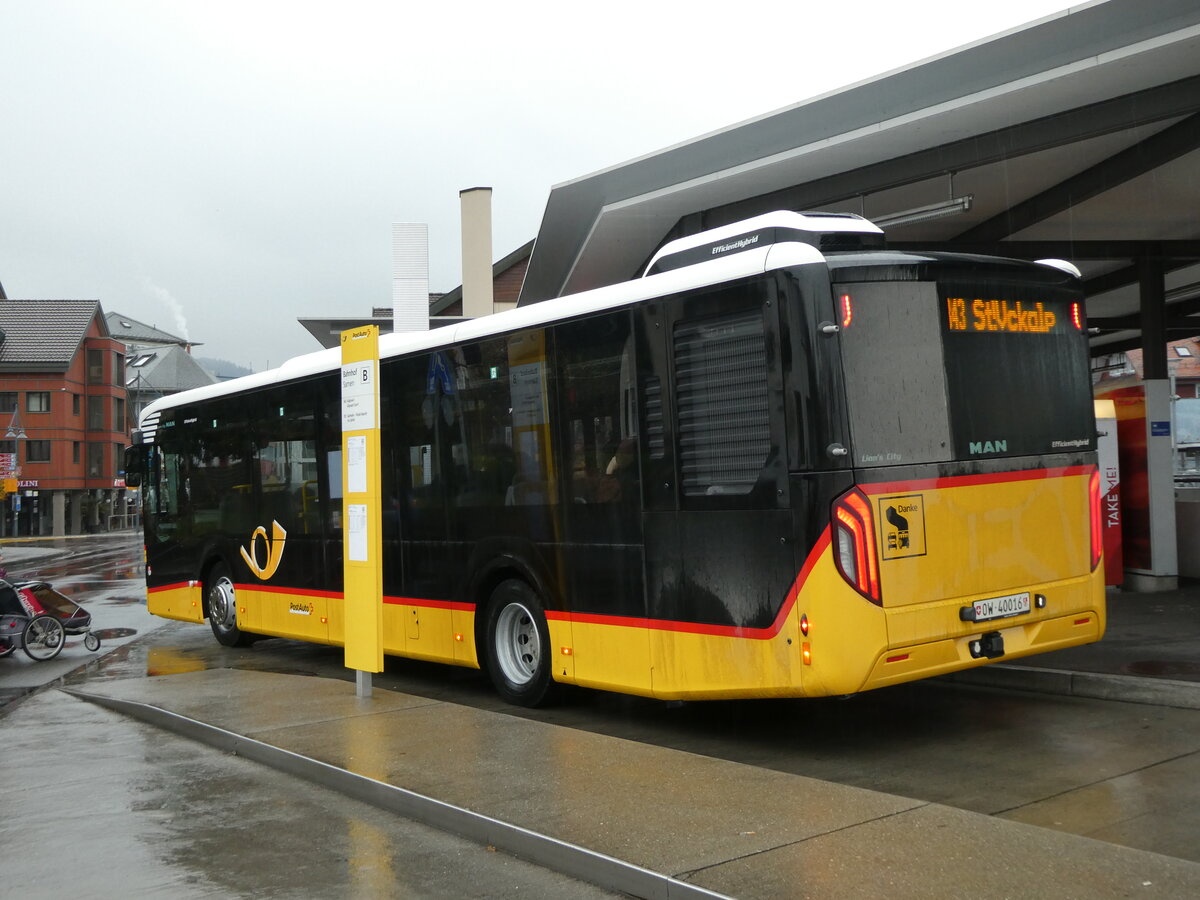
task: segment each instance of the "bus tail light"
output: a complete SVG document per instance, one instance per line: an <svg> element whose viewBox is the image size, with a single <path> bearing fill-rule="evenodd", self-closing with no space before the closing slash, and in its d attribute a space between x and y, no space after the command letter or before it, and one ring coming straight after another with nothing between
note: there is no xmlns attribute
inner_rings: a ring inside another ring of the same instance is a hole
<svg viewBox="0 0 1200 900"><path fill-rule="evenodd" d="M1099 472L1097 468L1090 474L1089 485L1090 531L1091 539L1091 570L1095 570L1099 564L1103 553L1103 534L1102 501Z"/></svg>
<svg viewBox="0 0 1200 900"><path fill-rule="evenodd" d="M871 602L881 605L881 597L874 526L870 503L860 490L855 488L845 494L836 501L833 508L833 517L835 558L839 571L845 580Z"/></svg>
<svg viewBox="0 0 1200 900"><path fill-rule="evenodd" d="M841 324L843 328L848 328L851 324L853 320L853 302L849 293L840 295L840 306Z"/></svg>

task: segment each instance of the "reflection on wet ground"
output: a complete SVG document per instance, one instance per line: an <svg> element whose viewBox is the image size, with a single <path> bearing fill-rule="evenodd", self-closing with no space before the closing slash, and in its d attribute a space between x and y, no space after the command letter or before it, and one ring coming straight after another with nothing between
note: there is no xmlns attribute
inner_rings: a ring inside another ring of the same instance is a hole
<svg viewBox="0 0 1200 900"><path fill-rule="evenodd" d="M110 597L103 600L100 604L111 606L140 605L145 605L146 599L144 595L139 596L124 596Z"/></svg>
<svg viewBox="0 0 1200 900"><path fill-rule="evenodd" d="M495 696L482 672L388 657L384 671L373 676L375 687L710 756L1015 819L1044 812L1048 825L1091 835L1097 821L1094 814L1064 819L1062 809L1099 784L1128 802L1104 813L1114 819L1125 814L1138 826L1096 837L1199 861L1194 829L1181 838L1186 808L1200 809L1200 778L1183 778L1162 768L1170 760L1199 761L1200 712L956 686L935 682L899 686L844 701L775 700L692 703L669 709L653 700L580 690L570 691L562 706L536 712L506 706ZM239 650L220 646L205 626L165 621L150 636L106 653L66 680L70 683L167 675L198 670L231 668L355 681L341 648L270 639ZM117 592L79 575L110 564L96 554L93 570L79 569L70 578L94 591L76 601L90 604L98 627L117 625L121 606L133 606L134 586L128 582ZM1165 798L1157 811L1145 812L1145 792L1126 787L1134 779L1160 778ZM1152 649L1133 657L1148 675L1180 662L1163 663Z"/></svg>
<svg viewBox="0 0 1200 900"><path fill-rule="evenodd" d="M597 898L611 895L566 877L411 822L268 768L206 747L54 691L46 691L15 711L5 723L5 782L0 827L5 895L33 900L64 897L169 897L175 900L256 897L562 897Z"/></svg>
<svg viewBox="0 0 1200 900"><path fill-rule="evenodd" d="M114 640L120 638L133 636L138 633L135 629L127 628L109 628L99 630L93 629L92 632L97 638L108 640Z"/></svg>
<svg viewBox="0 0 1200 900"><path fill-rule="evenodd" d="M579 690L569 692L563 705L543 710L514 709L499 701L481 672L389 657L384 672L373 675L374 687L743 763L1015 819L1038 814L1055 797L1066 803L1097 784L1159 769L1165 759L1197 758L1197 711L958 687L934 683L913 684L839 701L770 700L693 703L670 709L653 700ZM122 679L229 668L354 681L341 649L278 639L263 640L247 648L222 648L204 626L173 622L91 668L89 679ZM1154 825L1099 836L1114 842L1200 861L1200 846L1179 838L1178 806L1200 800L1200 784L1171 782L1174 799L1152 815ZM1049 826L1090 835L1097 823L1079 814L1065 826L1057 808L1045 812ZM1140 806L1137 793L1129 796L1130 808Z"/></svg>
<svg viewBox="0 0 1200 900"><path fill-rule="evenodd" d="M114 537L110 543L84 548L78 545L48 548L63 551L52 556L40 556L25 560L20 559L8 566L11 578L22 580L37 580L68 583L115 583L128 585L129 581L144 577L144 564L139 555L131 554L127 537L123 540ZM18 547L11 551L16 556Z"/></svg>

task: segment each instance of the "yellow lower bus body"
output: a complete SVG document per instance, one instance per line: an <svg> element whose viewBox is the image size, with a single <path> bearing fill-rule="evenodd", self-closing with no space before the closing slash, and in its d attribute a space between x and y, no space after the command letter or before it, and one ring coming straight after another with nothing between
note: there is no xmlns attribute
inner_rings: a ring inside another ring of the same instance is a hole
<svg viewBox="0 0 1200 900"><path fill-rule="evenodd" d="M882 609L861 598L840 579L827 540L801 591L797 591L772 634L694 632L674 623L619 624L586 617L555 617L549 623L555 681L664 699L705 699L844 695L961 670L995 661L971 656L970 642L989 632L999 632L1005 647L999 662L1100 640L1106 627L1102 575L1025 586L1032 593L1046 596L1047 607L1019 617L980 623L961 622L958 611L979 597L965 597L895 610ZM388 654L478 668L474 610L429 607L413 602L388 602L384 608L384 650ZM314 598L306 594L257 591L250 585L237 586L239 620L245 631L339 646L342 642L341 597ZM199 584L151 591L149 609L154 615L201 623ZM304 614L293 610L311 606L315 612Z"/></svg>
<svg viewBox="0 0 1200 900"><path fill-rule="evenodd" d="M873 485L863 488L875 509L875 536L880 548L881 606L860 595L838 572L829 531L818 540L772 626L759 629L557 612L548 615L553 678L560 682L665 699L700 699L844 695L1100 640L1106 627L1102 565L1091 566L1087 520L1089 468L1080 467L1003 476ZM384 653L479 668L474 605L385 597L383 621ZM238 623L247 632L342 646L345 629L341 594L238 584ZM188 582L150 590L149 612L189 622L203 622L200 583ZM984 622L964 621L962 611L975 601L1023 592L1042 601L1023 614ZM911 532L907 549L887 533L887 506L903 507ZM992 660L972 653L972 642L998 633L1004 654Z"/></svg>

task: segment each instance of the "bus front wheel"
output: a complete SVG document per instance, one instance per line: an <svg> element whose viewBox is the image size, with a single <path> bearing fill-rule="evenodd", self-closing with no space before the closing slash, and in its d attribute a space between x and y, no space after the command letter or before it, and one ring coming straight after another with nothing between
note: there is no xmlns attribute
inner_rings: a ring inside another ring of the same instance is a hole
<svg viewBox="0 0 1200 900"><path fill-rule="evenodd" d="M544 608L535 592L523 581L511 579L499 584L491 595L486 622L487 669L494 686L503 699L516 705L534 707L550 703L556 694L551 674L550 643Z"/></svg>
<svg viewBox="0 0 1200 900"><path fill-rule="evenodd" d="M218 642L227 647L247 646L250 642L250 637L239 629L236 619L236 592L228 566L224 562L216 564L211 570L206 583L207 610L211 629Z"/></svg>

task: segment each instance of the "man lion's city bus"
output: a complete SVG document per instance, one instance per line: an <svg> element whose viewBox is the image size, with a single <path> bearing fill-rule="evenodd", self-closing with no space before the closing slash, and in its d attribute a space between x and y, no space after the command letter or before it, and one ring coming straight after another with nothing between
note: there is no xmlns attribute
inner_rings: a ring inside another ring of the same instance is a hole
<svg viewBox="0 0 1200 900"><path fill-rule="evenodd" d="M654 256L642 278L422 333L385 335L379 339L384 653L484 669L507 702L537 706L565 683L666 699L843 695L1098 640L1105 626L1099 479L1080 275L1069 263L888 251L879 228L856 216L778 212L668 243ZM300 356L273 370L159 399L144 412L126 467L142 483L149 610L156 615L209 625L226 647L270 635L334 645L344 642L340 350Z"/></svg>

